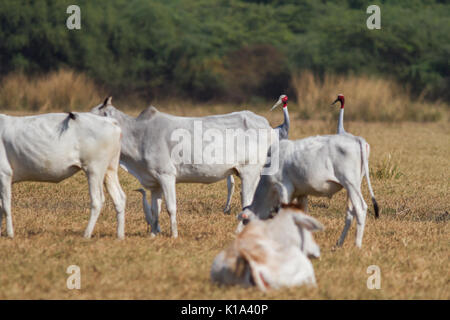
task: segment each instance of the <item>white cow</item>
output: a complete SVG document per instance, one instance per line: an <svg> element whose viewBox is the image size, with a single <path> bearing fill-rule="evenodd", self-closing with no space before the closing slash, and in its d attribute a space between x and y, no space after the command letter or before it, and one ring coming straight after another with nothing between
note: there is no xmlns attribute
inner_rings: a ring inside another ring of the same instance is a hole
<svg viewBox="0 0 450 320"><path fill-rule="evenodd" d="M247 287L256 284L258 288L264 291L270 288L277 288L285 286L310 285L316 284L313 266L307 257L320 257L320 249L314 240L311 232L323 229L322 225L313 218L308 216L299 208L285 205L273 219L265 220L254 219L247 224L242 231L228 248L222 251L216 256L211 269L211 277L213 281L222 284L232 285L239 284Z"/></svg>
<svg viewBox="0 0 450 320"><path fill-rule="evenodd" d="M338 242L340 247L343 243L354 216L357 221L356 246L361 247L365 223L367 207L360 188L363 177L366 177L373 203L376 217L378 217L378 208L370 182L368 162L367 143L363 138L350 135L328 135L324 136L316 136L294 141L284 140L273 147L279 147L279 169L276 174L262 176L256 189L252 203L238 215L238 220L246 221L255 217L255 215L261 219L269 218L273 209L283 203L289 203L295 199L307 209L307 195L330 197L343 188L347 189L348 203L345 226ZM238 233L243 227L243 221L238 226Z"/></svg>
<svg viewBox="0 0 450 320"><path fill-rule="evenodd" d="M27 181L59 182L71 176L82 169L87 175L91 200L91 215L84 236L90 238L104 201L103 185L104 181L107 189L113 200L117 214L117 236L124 239L125 207L126 197L119 183L117 172L119 164L121 131L115 120L101 117L88 113L56 113L32 116L16 117L0 114L0 192L1 196L0 227L3 215L6 214L6 227L9 238L14 236L11 212L11 185L16 182Z"/></svg>
<svg viewBox="0 0 450 320"><path fill-rule="evenodd" d="M151 190L152 199L151 204L152 215L146 219L151 222L152 235L158 233L159 225L158 219L161 208L162 196L165 198L171 224L171 232L173 237L178 237L176 217L176 183L213 183L224 179L233 174L238 175L242 181L242 202L243 206L250 204L255 189L265 162L273 131L268 122L265 118L248 111L236 112L223 115L200 117L181 117L159 112L155 107L150 107L143 111L137 118L131 117L112 106L110 96L101 104L95 107L90 111L96 114L116 119L121 127L123 132L120 162L123 168L137 178L144 187ZM227 134L232 131L237 133L236 137L246 139L247 143L243 149L231 147L225 143ZM245 138L245 130L265 130L268 140L264 143L259 139L252 137ZM222 153L226 160L218 163L207 150ZM200 136L201 141L196 141L196 137ZM204 137L200 131L204 131ZM254 155L251 150L256 151ZM206 137L208 132L210 136Z"/></svg>

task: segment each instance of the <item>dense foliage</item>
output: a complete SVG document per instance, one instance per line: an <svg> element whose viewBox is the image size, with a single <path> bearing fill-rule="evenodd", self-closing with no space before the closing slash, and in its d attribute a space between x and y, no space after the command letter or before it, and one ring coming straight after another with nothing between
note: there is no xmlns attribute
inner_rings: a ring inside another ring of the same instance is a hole
<svg viewBox="0 0 450 320"><path fill-rule="evenodd" d="M1 0L0 8L0 77L12 72L21 71L27 74L43 73L65 67L85 72L100 83L112 88L149 95L188 97L199 100L218 99L242 101L252 97L273 97L289 87L291 75L300 70L310 70L319 75L328 73L381 75L394 78L410 86L415 95L425 94L428 98L450 100L449 60L450 54L450 5L444 1L422 0L374 1L352 0L327 1L307 0L112 0L105 1L76 0ZM369 30L366 26L366 7L372 3L381 6L381 30ZM68 30L66 26L66 7L75 3L81 7L81 30Z"/></svg>

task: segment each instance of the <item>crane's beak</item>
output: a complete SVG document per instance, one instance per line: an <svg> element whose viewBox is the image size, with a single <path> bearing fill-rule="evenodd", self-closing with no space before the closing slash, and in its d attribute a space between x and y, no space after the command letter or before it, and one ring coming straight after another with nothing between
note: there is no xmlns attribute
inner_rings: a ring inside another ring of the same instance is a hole
<svg viewBox="0 0 450 320"><path fill-rule="evenodd" d="M269 110L271 111L275 109L277 107L282 103L281 99L277 101L277 103Z"/></svg>
<svg viewBox="0 0 450 320"><path fill-rule="evenodd" d="M339 100L339 98L338 98L329 106L334 106Z"/></svg>

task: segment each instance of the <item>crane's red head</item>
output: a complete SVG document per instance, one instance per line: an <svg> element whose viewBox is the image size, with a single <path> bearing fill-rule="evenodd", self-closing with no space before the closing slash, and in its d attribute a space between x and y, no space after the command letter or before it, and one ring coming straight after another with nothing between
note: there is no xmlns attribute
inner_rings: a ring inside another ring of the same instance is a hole
<svg viewBox="0 0 450 320"><path fill-rule="evenodd" d="M284 109L286 106L287 108L288 97L287 95L283 95L281 96L281 100L283 104Z"/></svg>
<svg viewBox="0 0 450 320"><path fill-rule="evenodd" d="M287 106L288 99L287 95L281 95L278 100L276 104L270 109L272 110L276 108L276 107L282 104L283 104L283 108L286 108Z"/></svg>
<svg viewBox="0 0 450 320"><path fill-rule="evenodd" d="M341 108L344 108L345 99L343 94L338 94L337 99L331 104L333 105L337 102L339 101L341 104Z"/></svg>

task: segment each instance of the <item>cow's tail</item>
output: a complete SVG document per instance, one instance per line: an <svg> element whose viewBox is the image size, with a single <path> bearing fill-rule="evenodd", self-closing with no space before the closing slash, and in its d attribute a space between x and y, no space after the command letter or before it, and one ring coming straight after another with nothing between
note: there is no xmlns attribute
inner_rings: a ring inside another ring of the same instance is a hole
<svg viewBox="0 0 450 320"><path fill-rule="evenodd" d="M77 118L77 117L74 113L70 112L68 112L68 119L76 120Z"/></svg>
<svg viewBox="0 0 450 320"><path fill-rule="evenodd" d="M374 208L375 216L375 218L379 218L379 207L375 198L375 197L371 184L370 180L369 167L369 163L370 145L363 139L361 139L360 142L362 161L363 170L367 181L368 187L371 197Z"/></svg>

